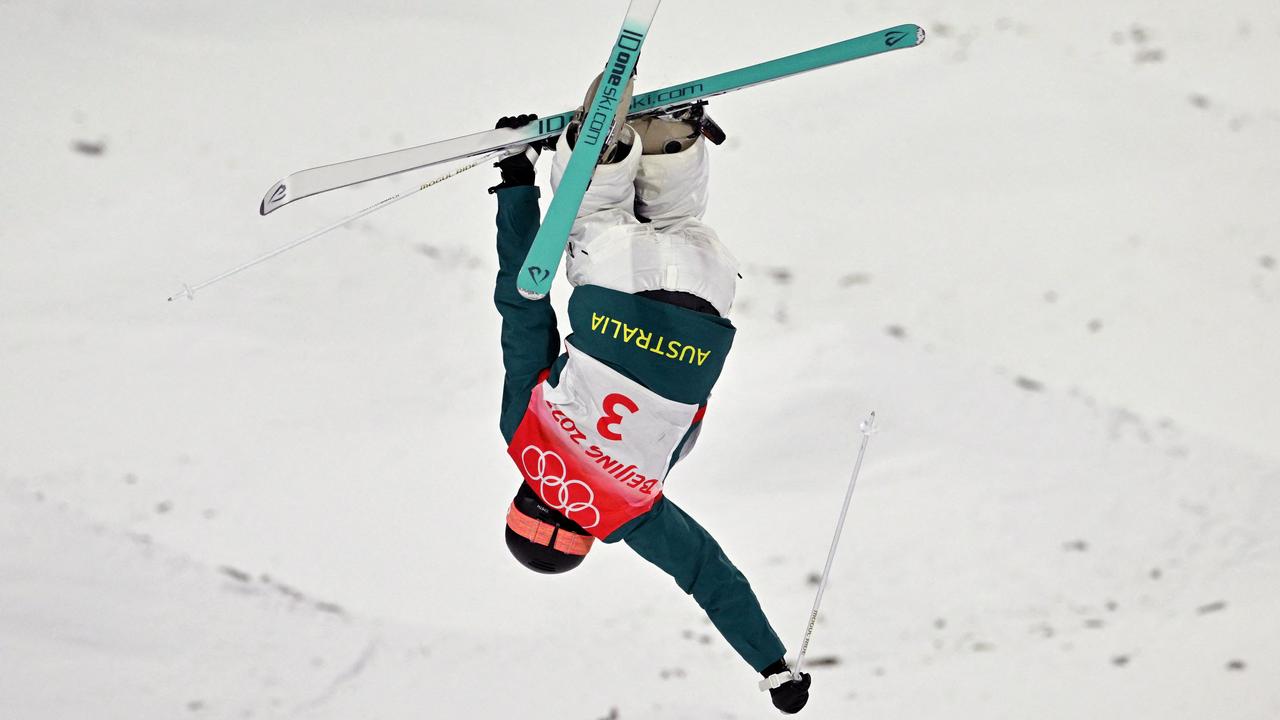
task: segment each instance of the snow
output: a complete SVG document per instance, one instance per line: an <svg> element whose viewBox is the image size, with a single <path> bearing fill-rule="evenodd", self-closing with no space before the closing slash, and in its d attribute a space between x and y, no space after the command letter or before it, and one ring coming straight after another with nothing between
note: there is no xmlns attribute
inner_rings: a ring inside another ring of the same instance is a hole
<svg viewBox="0 0 1280 720"><path fill-rule="evenodd" d="M437 173L382 180L257 217L260 194L287 171L470 132L514 111L558 112L576 103L622 14L621 5L570 0L532 14L503 3L160 3L0 3L0 159L0 718L315 717L729 718L772 715L750 672L667 578L622 547L598 547L579 571L553 579L516 567L500 540L503 512L516 484L496 427L500 372L492 283L492 172L481 168L177 304L167 295ZM667 492L713 531L749 578L792 653L799 640L866 413L877 409L884 430L873 438L811 650L814 692L804 717L1275 718L1278 714L1280 551L1280 380L1280 91L1270 77L1280 56L1280 7L1261 0L1083 3L747 3L666 3L646 47L639 85L662 86L908 21L930 30L926 45L723 97L711 109L732 139L716 151L711 223L745 264L734 320L741 330L696 452L671 475ZM554 50L566 38L582 39L581 53Z"/></svg>

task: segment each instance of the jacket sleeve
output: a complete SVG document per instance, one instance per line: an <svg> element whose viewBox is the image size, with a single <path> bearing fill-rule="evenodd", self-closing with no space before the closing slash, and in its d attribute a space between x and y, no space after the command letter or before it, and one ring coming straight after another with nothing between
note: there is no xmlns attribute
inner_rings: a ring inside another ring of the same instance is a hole
<svg viewBox="0 0 1280 720"><path fill-rule="evenodd" d="M560 339L555 316L549 297L532 302L519 295L516 285L517 276L539 227L540 215L538 203L539 191L535 186L520 186L497 190L497 251L499 266L493 300L502 318L501 334L504 374L500 427L504 438L509 442L525 413L531 391L538 381L538 375L553 364L559 352Z"/></svg>
<svg viewBox="0 0 1280 720"><path fill-rule="evenodd" d="M747 579L726 556L714 538L691 517L665 496L622 538L635 552L670 575L684 592L691 595L708 616L717 629L739 655L758 672L784 656L785 648L770 625Z"/></svg>

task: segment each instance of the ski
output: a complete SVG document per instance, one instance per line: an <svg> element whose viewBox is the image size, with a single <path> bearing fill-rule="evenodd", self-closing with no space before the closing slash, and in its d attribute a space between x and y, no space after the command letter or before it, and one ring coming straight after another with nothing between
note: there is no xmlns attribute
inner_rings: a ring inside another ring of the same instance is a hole
<svg viewBox="0 0 1280 720"><path fill-rule="evenodd" d="M265 215L292 202L324 192L441 163L459 160L561 134L572 116L573 110L544 117L522 128L489 130L446 140L294 172L273 185L262 199L260 213ZM904 48L915 47L924 41L925 31L916 25L905 24L773 60L634 96L627 117L635 117L664 111L711 97L825 67Z"/></svg>
<svg viewBox="0 0 1280 720"><path fill-rule="evenodd" d="M517 290L525 299L538 300L547 295L581 203L610 134L616 113L628 111L618 106L626 85L631 79L644 41L661 0L632 0L618 36L611 51L593 99L582 115L577 139L559 183L540 225L517 278Z"/></svg>

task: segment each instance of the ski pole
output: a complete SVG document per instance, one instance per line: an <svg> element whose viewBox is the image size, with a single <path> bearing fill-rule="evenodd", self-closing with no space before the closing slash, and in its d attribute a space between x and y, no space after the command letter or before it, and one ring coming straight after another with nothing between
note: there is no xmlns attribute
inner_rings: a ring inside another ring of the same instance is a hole
<svg viewBox="0 0 1280 720"><path fill-rule="evenodd" d="M484 155L480 158L424 183L416 188L398 193L345 218L266 253L193 286L183 284L183 289L167 298L170 302L181 296L193 300L195 292L259 264L361 218L489 161L496 160L523 150L519 150L505 149Z"/></svg>
<svg viewBox="0 0 1280 720"><path fill-rule="evenodd" d="M849 483L813 606L795 664L791 671L777 674L760 682L759 686L762 691L778 687L788 681L800 679L802 665L818 615L820 605L828 581L856 482L865 454L870 436L876 431L875 424L876 415L873 411L869 417L860 424L860 430L863 436L857 459L854 466Z"/></svg>

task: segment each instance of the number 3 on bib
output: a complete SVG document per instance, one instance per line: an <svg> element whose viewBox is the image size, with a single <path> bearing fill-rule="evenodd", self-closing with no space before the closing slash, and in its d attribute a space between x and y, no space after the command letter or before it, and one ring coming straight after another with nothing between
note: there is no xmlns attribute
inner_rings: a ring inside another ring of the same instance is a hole
<svg viewBox="0 0 1280 720"><path fill-rule="evenodd" d="M599 419L596 429L600 436L605 439L617 442L622 440L621 434L611 429L621 423L624 419L618 412L619 408L625 409L630 415L639 411L638 405L628 397L620 393L612 393L605 397L602 404L605 415Z"/></svg>

